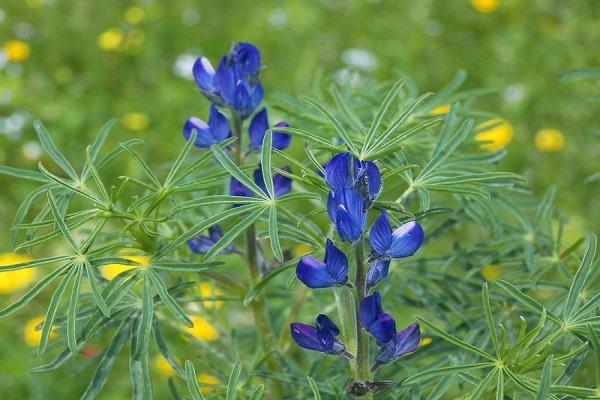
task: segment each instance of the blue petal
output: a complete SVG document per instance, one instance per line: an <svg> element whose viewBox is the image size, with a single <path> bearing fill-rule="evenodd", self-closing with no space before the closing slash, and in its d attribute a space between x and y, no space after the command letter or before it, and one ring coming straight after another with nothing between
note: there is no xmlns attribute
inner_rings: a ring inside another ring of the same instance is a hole
<svg viewBox="0 0 600 400"><path fill-rule="evenodd" d="M394 336L396 333L396 324L394 319L387 313L384 313L379 315L377 319L369 325L369 327L365 329L377 340L378 344L388 343Z"/></svg>
<svg viewBox="0 0 600 400"><path fill-rule="evenodd" d="M212 93L214 90L213 82L213 78L215 74L215 71L210 62L206 57L199 57L195 62L193 68L193 75L196 82L202 92L208 93Z"/></svg>
<svg viewBox="0 0 600 400"><path fill-rule="evenodd" d="M244 185L239 181L235 178L233 176L230 180L230 184L229 193L230 195L234 196L253 197L253 193Z"/></svg>
<svg viewBox="0 0 600 400"><path fill-rule="evenodd" d="M216 241L209 237L205 236L197 236L187 242L189 249L193 252L199 254L206 254L210 249L216 242Z"/></svg>
<svg viewBox="0 0 600 400"><path fill-rule="evenodd" d="M375 359L381 363L389 363L395 360L405 354L416 351L421 339L420 329L418 324L412 324L407 328L397 333L393 340L381 345L380 351Z"/></svg>
<svg viewBox="0 0 600 400"><path fill-rule="evenodd" d="M317 337L317 329L309 325L304 324L295 322L290 325L292 338L294 339L299 346L306 349L324 352L325 350L321 342Z"/></svg>
<svg viewBox="0 0 600 400"><path fill-rule="evenodd" d="M216 242L217 241L223 236L223 232L221 228L219 226L215 225L208 229L209 233L209 237Z"/></svg>
<svg viewBox="0 0 600 400"><path fill-rule="evenodd" d="M341 189L336 192L335 197L338 204L336 215L336 225L339 234L343 241L349 241L353 242L360 238L364 229L366 222L366 213L363 208L363 203L362 199L358 193L351 189Z"/></svg>
<svg viewBox="0 0 600 400"><path fill-rule="evenodd" d="M210 110L209 125L211 133L215 143L220 143L232 136L232 132L230 131L229 126L228 120L225 115L221 113L215 105L212 105Z"/></svg>
<svg viewBox="0 0 600 400"><path fill-rule="evenodd" d="M382 183L381 174L379 169L375 163L370 161L362 161L364 169L365 167L366 172L369 190L369 197L372 202L378 195L381 191L382 187Z"/></svg>
<svg viewBox="0 0 600 400"><path fill-rule="evenodd" d="M388 276L390 260L375 260L372 264L367 273L366 279L367 289L375 286L382 280Z"/></svg>
<svg viewBox="0 0 600 400"><path fill-rule="evenodd" d="M224 100L231 106L233 105L236 98L236 72L234 68L228 65L226 57L223 57L214 75L213 82L214 90L219 93Z"/></svg>
<svg viewBox="0 0 600 400"><path fill-rule="evenodd" d="M273 147L277 149L282 150L286 148L290 145L292 139L290 134L282 132L277 131L273 130L273 139L272 143ZM275 123L274 127L289 127L289 124L286 122L280 122L276 124Z"/></svg>
<svg viewBox="0 0 600 400"><path fill-rule="evenodd" d="M336 223L336 227L341 240L347 242L354 242L360 238L361 234L361 230L359 226L353 219L349 212L346 209L344 205L340 205L337 210Z"/></svg>
<svg viewBox="0 0 600 400"><path fill-rule="evenodd" d="M351 157L349 153L345 152L336 155L329 161L325 167L325 178L328 185L334 190L338 190L352 187L352 178L350 174L350 163Z"/></svg>
<svg viewBox="0 0 600 400"><path fill-rule="evenodd" d="M337 281L332 277L322 261L310 256L305 256L300 259L297 265L296 272L298 279L310 288L325 288L335 286Z"/></svg>
<svg viewBox="0 0 600 400"><path fill-rule="evenodd" d="M257 150L261 149L264 138L265 132L269 128L268 121L268 116L266 108L263 108L262 110L255 114L251 121L248 129L250 141L250 147Z"/></svg>
<svg viewBox="0 0 600 400"><path fill-rule="evenodd" d="M253 86L249 92L249 98L247 102L246 111L246 115L248 115L262 102L264 95L263 87L260 82L257 82L255 86Z"/></svg>
<svg viewBox="0 0 600 400"><path fill-rule="evenodd" d="M240 42L233 47L230 52L230 56L232 60L241 71L243 75L244 79L255 79L259 74L261 66L261 56L257 47L249 43L244 42Z"/></svg>
<svg viewBox="0 0 600 400"><path fill-rule="evenodd" d="M392 229L386 210L382 210L380 215L371 227L369 237L370 242L373 253L381 257L383 257L387 255L391 247L393 238L392 237Z"/></svg>
<svg viewBox="0 0 600 400"><path fill-rule="evenodd" d="M333 323L329 317L323 314L319 314L316 321L317 323L317 329L322 331L326 331L329 332L335 337L339 335L339 330L337 326Z"/></svg>
<svg viewBox="0 0 600 400"><path fill-rule="evenodd" d="M186 141L189 140L192 135L193 131L196 131L196 139L194 145L198 147L210 147L211 144L213 144L213 139L208 126L205 122L200 119L196 117L190 117L185 121L183 128L183 135Z"/></svg>
<svg viewBox="0 0 600 400"><path fill-rule="evenodd" d="M337 213L338 203L336 200L335 195L333 192L329 192L327 200L327 209L328 215L331 221L335 223L335 222L337 218Z"/></svg>
<svg viewBox="0 0 600 400"><path fill-rule="evenodd" d="M334 245L331 240L327 239L325 256L324 260L326 268L329 274L335 281L337 285L342 285L346 283L348 279L348 260L345 254Z"/></svg>
<svg viewBox="0 0 600 400"><path fill-rule="evenodd" d="M424 240L424 233L422 227L415 221L410 221L397 228L392 234L391 252L390 253L392 257L397 258L407 257L413 255L421 246Z"/></svg>
<svg viewBox="0 0 600 400"><path fill-rule="evenodd" d="M273 178L274 189L275 193L275 197L280 197L286 194L291 192L292 179L288 177L281 174L275 174ZM287 166L285 166L280 169L291 173L291 169Z"/></svg>
<svg viewBox="0 0 600 400"><path fill-rule="evenodd" d="M381 302L381 298L379 292L375 292L371 295L364 297L359 306L359 318L361 323L365 328L377 319L379 315L383 313Z"/></svg>

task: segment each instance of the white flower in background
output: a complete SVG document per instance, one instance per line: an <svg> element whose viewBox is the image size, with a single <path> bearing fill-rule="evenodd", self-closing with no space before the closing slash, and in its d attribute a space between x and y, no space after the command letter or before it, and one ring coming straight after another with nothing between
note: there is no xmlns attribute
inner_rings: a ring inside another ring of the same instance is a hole
<svg viewBox="0 0 600 400"><path fill-rule="evenodd" d="M346 86L357 87L362 83L362 79L360 75L357 71L346 68L339 70L335 72L334 76L334 80L341 86Z"/></svg>
<svg viewBox="0 0 600 400"><path fill-rule="evenodd" d="M200 20L200 14L197 10L193 9L188 9L184 10L181 16L182 21L184 25L189 26L193 26L198 24Z"/></svg>
<svg viewBox="0 0 600 400"><path fill-rule="evenodd" d="M181 77L190 81L194 79L192 72L194 64L196 60L195 56L191 54L180 54L176 59L172 67L172 71L175 76Z"/></svg>
<svg viewBox="0 0 600 400"><path fill-rule="evenodd" d="M442 23L436 20L429 20L424 24L423 29L426 34L433 37L437 37L441 35L444 31L444 27Z"/></svg>
<svg viewBox="0 0 600 400"><path fill-rule="evenodd" d="M4 22L6 14L4 10L2 9L0 9L0 23Z"/></svg>
<svg viewBox="0 0 600 400"><path fill-rule="evenodd" d="M523 100L527 94L524 86L520 84L514 84L506 87L503 91L502 95L505 101L509 103L517 103Z"/></svg>
<svg viewBox="0 0 600 400"><path fill-rule="evenodd" d="M0 70L2 70L8 63L8 57L5 51L0 51Z"/></svg>
<svg viewBox="0 0 600 400"><path fill-rule="evenodd" d="M4 118L0 118L0 134L3 134L13 140L17 140L20 138L23 129L28 120L28 115L24 112L17 111L8 116Z"/></svg>
<svg viewBox="0 0 600 400"><path fill-rule="evenodd" d="M8 89L3 89L5 90L0 90L0 105L6 105L10 103L13 99L14 95L12 91ZM0 69L2 69L2 67L0 64Z"/></svg>
<svg viewBox="0 0 600 400"><path fill-rule="evenodd" d="M287 14L283 9L279 8L277 8L272 11L268 17L268 20L270 24L274 27L278 28L282 28L286 26L287 24L288 19Z"/></svg>
<svg viewBox="0 0 600 400"><path fill-rule="evenodd" d="M31 161L36 161L40 159L42 155L42 149L39 143L35 141L27 141L22 147L22 153L25 158Z"/></svg>
<svg viewBox="0 0 600 400"><path fill-rule="evenodd" d="M342 60L347 66L356 68L367 72L371 72L376 69L378 64L376 56L371 52L369 50L357 48L351 48L346 50L342 54Z"/></svg>

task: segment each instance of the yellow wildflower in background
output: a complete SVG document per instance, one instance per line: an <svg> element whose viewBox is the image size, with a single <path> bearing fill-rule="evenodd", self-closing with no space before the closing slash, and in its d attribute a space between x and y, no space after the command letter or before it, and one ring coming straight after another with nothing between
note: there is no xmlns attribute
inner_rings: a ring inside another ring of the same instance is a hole
<svg viewBox="0 0 600 400"><path fill-rule="evenodd" d="M200 385L217 385L222 383L220 379L212 375L204 373L201 373L197 375L197 380ZM204 394L208 394L215 391L214 387L207 386L209 387L201 387L201 392Z"/></svg>
<svg viewBox="0 0 600 400"><path fill-rule="evenodd" d="M37 316L27 322L24 328L24 339L27 345L33 347L38 346L40 341L41 335L41 329L36 329L38 325L42 324L46 316ZM49 339L51 340L57 337L57 335L54 331L54 329L52 329L49 335Z"/></svg>
<svg viewBox="0 0 600 400"><path fill-rule="evenodd" d="M535 145L537 149L543 152L554 152L562 150L564 148L565 142L564 136L559 130L555 129L543 129L538 131L535 138Z"/></svg>
<svg viewBox="0 0 600 400"><path fill-rule="evenodd" d="M140 112L130 112L125 114L122 118L122 123L124 127L130 130L135 131L144 130L149 126L150 120L149 116L144 113Z"/></svg>
<svg viewBox="0 0 600 400"><path fill-rule="evenodd" d="M26 0L26 3L28 7L33 8L38 8L42 6L45 2L45 0Z"/></svg>
<svg viewBox="0 0 600 400"><path fill-rule="evenodd" d="M213 286L210 282L201 282L198 286L198 293L200 297L205 298L211 298L221 296L224 294L223 291L218 288ZM211 300L202 301L202 305L207 308L212 308L214 307L218 309L222 306L223 301Z"/></svg>
<svg viewBox="0 0 600 400"><path fill-rule="evenodd" d="M476 10L484 13L488 13L492 12L498 8L500 4L500 0L471 0L471 4Z"/></svg>
<svg viewBox="0 0 600 400"><path fill-rule="evenodd" d="M198 316L190 316L190 320L194 323L192 328L186 327L188 326L183 326L184 331L185 331L196 339L204 341L212 341L218 339L218 332L214 326L204 319Z"/></svg>
<svg viewBox="0 0 600 400"><path fill-rule="evenodd" d="M36 270L33 268L27 268L18 270L0 272L0 293L9 293L21 289L30 285L34 281L36 274ZM0 255L0 266L6 266L23 263L33 260L32 256L13 253L4 253Z"/></svg>
<svg viewBox="0 0 600 400"><path fill-rule="evenodd" d="M300 256L305 255L313 251L313 247L307 244L300 244L296 246L295 246L293 250L294 254L296 257Z"/></svg>
<svg viewBox="0 0 600 400"><path fill-rule="evenodd" d="M151 259L147 256L126 255L128 256L121 256L122 258L136 262L142 265L138 266L123 264L109 264L102 266L101 273L104 278L111 280L118 275L124 271L136 268L142 268L148 265Z"/></svg>
<svg viewBox="0 0 600 400"><path fill-rule="evenodd" d="M493 281L497 279L501 276L502 272L502 270L500 266L496 264L490 264L481 269L481 275L483 276L486 281Z"/></svg>
<svg viewBox="0 0 600 400"><path fill-rule="evenodd" d="M500 150L506 146L512 139L514 135L513 127L510 123L502 119L498 118L496 119L489 120L477 126L476 129L480 131L475 137L476 140L480 142L486 142L481 145L482 148L493 151Z"/></svg>
<svg viewBox="0 0 600 400"><path fill-rule="evenodd" d="M164 356L160 355L159 355L154 358L153 363L156 369L160 371L164 376L170 377L175 375L175 371Z"/></svg>
<svg viewBox="0 0 600 400"><path fill-rule="evenodd" d="M419 347L424 347L432 343L432 338L428 337L423 337L421 340Z"/></svg>
<svg viewBox="0 0 600 400"><path fill-rule="evenodd" d="M30 46L26 42L19 40L10 40L4 43L3 49L5 53L8 60L14 62L21 62L25 60L29 57L30 53Z"/></svg>
<svg viewBox="0 0 600 400"><path fill-rule="evenodd" d="M144 20L145 16L145 12L143 8L137 6L133 6L128 8L125 12L124 16L126 21L132 24L138 24L142 22Z"/></svg>
<svg viewBox="0 0 600 400"><path fill-rule="evenodd" d="M103 50L108 51L114 51L118 49L122 43L124 38L124 35L122 30L118 28L110 28L99 35L97 39L97 43L99 47Z"/></svg>
<svg viewBox="0 0 600 400"><path fill-rule="evenodd" d="M441 105L436 107L431 110L430 113L432 115L442 115L448 113L450 110L450 104L443 104Z"/></svg>

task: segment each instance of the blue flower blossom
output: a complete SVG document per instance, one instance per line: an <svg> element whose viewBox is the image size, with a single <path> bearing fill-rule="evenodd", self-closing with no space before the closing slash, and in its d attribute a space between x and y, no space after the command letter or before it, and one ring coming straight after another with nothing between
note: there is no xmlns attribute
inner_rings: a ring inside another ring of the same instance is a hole
<svg viewBox="0 0 600 400"><path fill-rule="evenodd" d="M248 129L250 140L250 148L256 150L261 150L265 133L269 128L268 116L266 108L263 108L262 110L255 114L251 121ZM272 146L277 149L282 150L288 147L291 142L291 135L283 132L273 131L272 140ZM285 122L279 122L273 126L276 127L287 127L290 125Z"/></svg>
<svg viewBox="0 0 600 400"><path fill-rule="evenodd" d="M256 47L248 43L237 43L226 56L222 58L216 72L207 57L201 57L196 60L193 69L194 78L202 93L212 102L221 106L226 106L240 113L243 118L248 117L263 99L263 89L258 79L261 63L260 52Z"/></svg>
<svg viewBox="0 0 600 400"><path fill-rule="evenodd" d="M366 282L367 290L370 288L375 287L379 282L387 277L389 272L390 260L388 259L376 259L371 265L367 273L366 278Z"/></svg>
<svg viewBox="0 0 600 400"><path fill-rule="evenodd" d="M401 258L413 255L420 247L424 240L424 232L420 225L415 221L408 222L393 231L386 211L382 210L380 215L371 227L369 238L373 254L379 258Z"/></svg>
<svg viewBox="0 0 600 400"><path fill-rule="evenodd" d="M297 265L296 274L299 280L310 288L324 288L336 286L341 286L346 284L348 280L348 260L345 254L341 251L328 239L326 245L324 261L319 260L313 257L307 256L301 258Z"/></svg>
<svg viewBox="0 0 600 400"><path fill-rule="evenodd" d="M215 105L211 105L208 124L196 117L190 117L185 123L183 127L183 135L186 141L189 140L194 130L197 133L194 145L198 147L208 148L213 144L217 144L222 142L232 136L227 118L219 111Z"/></svg>
<svg viewBox="0 0 600 400"><path fill-rule="evenodd" d="M342 354L347 355L345 345L336 339L339 334L339 329L325 314L319 314L316 320L316 327L296 322L290 325L292 337L300 347L329 354Z"/></svg>
<svg viewBox="0 0 600 400"><path fill-rule="evenodd" d="M371 161L361 161L351 156L348 152L338 154L331 159L325 167L325 178L327 183L334 192L343 189L352 189L359 193L364 202L364 209L370 208L373 203L381 191L382 185L381 174L376 164Z"/></svg>
<svg viewBox="0 0 600 400"><path fill-rule="evenodd" d="M274 174L273 179L274 191L275 197L279 197L291 192L292 179L281 174ZM229 194L233 196L253 197L254 193L236 178L232 177L230 180ZM261 165L253 172L254 181L261 190L265 193L267 193L266 186L262 174ZM289 167L285 166L280 169L290 172L291 170Z"/></svg>
<svg viewBox="0 0 600 400"><path fill-rule="evenodd" d="M363 200L358 192L352 189L343 188L329 193L327 207L328 214L332 222L336 224L337 231L342 241L354 242L360 238L364 230L367 219L367 214L363 207Z"/></svg>
<svg viewBox="0 0 600 400"><path fill-rule="evenodd" d="M378 353L376 357L376 361L381 364L385 364L390 363L402 356L402 355L413 352L417 350L421 339L420 326L416 323L410 325L406 328L398 332L387 342L381 345Z"/></svg>
<svg viewBox="0 0 600 400"><path fill-rule="evenodd" d="M222 238L223 234L222 229L218 226L213 226L208 229L208 236L204 235L199 235L192 239L187 242L188 246L192 252L199 254L206 254L214 244L218 242ZM227 254L234 253L238 252L234 244L230 244L224 248L220 253Z"/></svg>
<svg viewBox="0 0 600 400"><path fill-rule="evenodd" d="M381 303L381 298L379 292L374 292L373 294L362 299L359 308L359 319L365 330L376 339L379 345L390 341L396 332L396 325L394 319L388 314L383 311Z"/></svg>

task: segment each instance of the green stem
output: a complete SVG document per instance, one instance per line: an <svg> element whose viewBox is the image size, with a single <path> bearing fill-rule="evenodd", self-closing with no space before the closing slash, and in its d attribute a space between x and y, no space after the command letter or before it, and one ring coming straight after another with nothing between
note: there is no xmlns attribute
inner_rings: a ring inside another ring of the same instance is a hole
<svg viewBox="0 0 600 400"><path fill-rule="evenodd" d="M366 293L366 281L365 260L362 236L354 245L354 250L356 266L355 288L356 292L355 300L356 320L356 337L357 341L356 362L356 380L365 382L369 380L369 353L367 332L362 329L358 316L360 304Z"/></svg>

